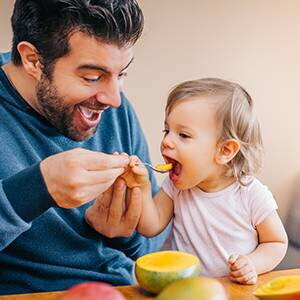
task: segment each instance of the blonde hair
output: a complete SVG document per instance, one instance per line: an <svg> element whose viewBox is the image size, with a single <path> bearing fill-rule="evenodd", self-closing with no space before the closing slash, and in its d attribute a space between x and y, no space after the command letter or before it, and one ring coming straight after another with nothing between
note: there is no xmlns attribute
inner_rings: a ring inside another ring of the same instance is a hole
<svg viewBox="0 0 300 300"><path fill-rule="evenodd" d="M220 126L220 135L218 143L231 139L238 141L240 145L240 150L232 160L226 165L227 169L226 176L235 177L241 184L245 185L245 176L256 174L262 167L262 160L263 144L260 130L260 126L254 112L254 105L251 97L239 84L216 78L206 78L198 80L186 81L174 87L169 94L165 111L168 116L174 106L186 100L197 97L206 97L215 101L217 100L216 115L216 119Z"/></svg>

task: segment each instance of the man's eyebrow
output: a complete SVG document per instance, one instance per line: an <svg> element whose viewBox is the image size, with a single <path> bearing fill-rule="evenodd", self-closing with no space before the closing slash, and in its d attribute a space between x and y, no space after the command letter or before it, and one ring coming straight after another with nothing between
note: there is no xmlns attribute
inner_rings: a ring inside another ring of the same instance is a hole
<svg viewBox="0 0 300 300"><path fill-rule="evenodd" d="M128 68L130 64L134 61L134 57L132 57L128 64L121 70L121 72Z"/></svg>
<svg viewBox="0 0 300 300"><path fill-rule="evenodd" d="M80 70L86 69L93 70L101 71L105 73L110 74L109 70L108 70L105 68L98 65L92 64L85 64L78 66L77 69Z"/></svg>
<svg viewBox="0 0 300 300"><path fill-rule="evenodd" d="M94 64L84 64L77 67L78 70L87 69L101 71L107 74L111 74L111 71L104 67ZM131 63L133 62L134 58L132 58L128 64L121 70L121 72L128 68Z"/></svg>

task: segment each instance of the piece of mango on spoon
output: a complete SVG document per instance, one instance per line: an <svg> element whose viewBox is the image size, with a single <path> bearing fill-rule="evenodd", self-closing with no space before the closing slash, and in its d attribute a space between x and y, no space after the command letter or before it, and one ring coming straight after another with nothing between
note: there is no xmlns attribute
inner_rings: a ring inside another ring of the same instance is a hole
<svg viewBox="0 0 300 300"><path fill-rule="evenodd" d="M172 169L173 168L173 164L172 163L169 163L165 164L157 164L153 167L156 169L160 171L168 171Z"/></svg>

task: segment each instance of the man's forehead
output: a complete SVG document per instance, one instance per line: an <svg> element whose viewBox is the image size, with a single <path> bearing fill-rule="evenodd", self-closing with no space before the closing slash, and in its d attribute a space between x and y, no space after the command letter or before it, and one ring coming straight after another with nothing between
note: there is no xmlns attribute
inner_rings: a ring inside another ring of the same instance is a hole
<svg viewBox="0 0 300 300"><path fill-rule="evenodd" d="M107 69L116 70L123 69L132 61L133 57L133 46L128 46L120 47L117 45L106 43L96 38L80 32L76 32L70 36L69 43L70 50L68 54L68 58L74 61L75 66L86 65L98 65Z"/></svg>

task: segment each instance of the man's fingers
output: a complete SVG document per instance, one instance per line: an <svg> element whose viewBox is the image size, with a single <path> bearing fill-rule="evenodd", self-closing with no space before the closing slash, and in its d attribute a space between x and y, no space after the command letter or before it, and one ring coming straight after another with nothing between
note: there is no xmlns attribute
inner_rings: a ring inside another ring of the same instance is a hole
<svg viewBox="0 0 300 300"><path fill-rule="evenodd" d="M131 200L132 189L128 188L127 188L126 192L125 203L125 211L126 211L130 204Z"/></svg>
<svg viewBox="0 0 300 300"><path fill-rule="evenodd" d="M107 170L90 171L86 171L82 172L81 180L83 181L82 184L89 185L95 185L105 183L111 181L113 182L118 177L122 174L123 174L125 169L123 168L116 168Z"/></svg>
<svg viewBox="0 0 300 300"><path fill-rule="evenodd" d="M97 219L104 220L107 222L108 218L109 211L111 199L112 192L112 188L109 188L106 192L102 193L96 200L86 211L85 217L86 221L90 224L96 223Z"/></svg>
<svg viewBox="0 0 300 300"><path fill-rule="evenodd" d="M127 199L128 206L125 214L124 223L126 224L126 228L128 228L128 235L132 234L136 228L139 221L142 209L142 194L140 189L136 187L131 190L130 195L130 199Z"/></svg>
<svg viewBox="0 0 300 300"><path fill-rule="evenodd" d="M96 201L98 203L95 203L98 207L99 218L104 218L108 221L112 195L113 193L113 188L111 187L101 195Z"/></svg>
<svg viewBox="0 0 300 300"><path fill-rule="evenodd" d="M87 170L106 170L116 168L124 168L128 165L129 161L129 158L125 155L112 155L99 152L84 150L89 152L84 153L80 153L80 157L79 155L81 165ZM83 150L85 149L80 149Z"/></svg>
<svg viewBox="0 0 300 300"><path fill-rule="evenodd" d="M123 212L123 208L125 199L126 187L125 183L123 179L118 178L113 185L113 189L112 198L110 205L109 216L109 220L110 226L119 226L120 221L122 217Z"/></svg>

